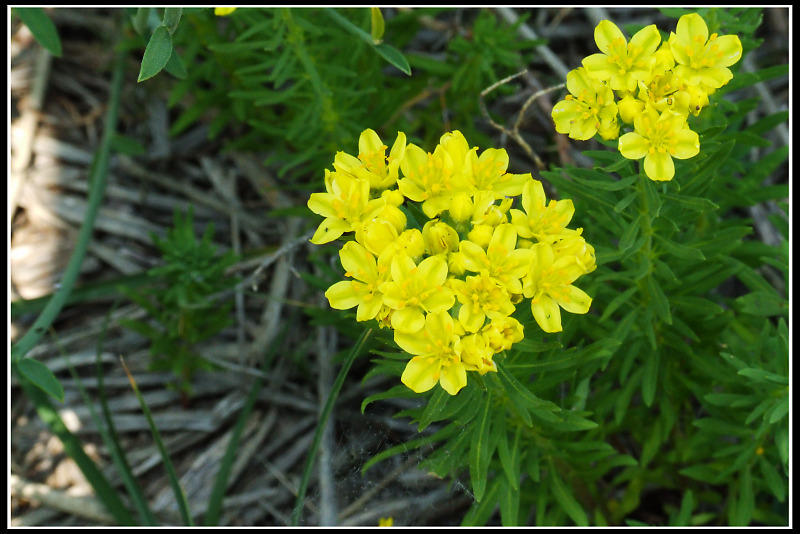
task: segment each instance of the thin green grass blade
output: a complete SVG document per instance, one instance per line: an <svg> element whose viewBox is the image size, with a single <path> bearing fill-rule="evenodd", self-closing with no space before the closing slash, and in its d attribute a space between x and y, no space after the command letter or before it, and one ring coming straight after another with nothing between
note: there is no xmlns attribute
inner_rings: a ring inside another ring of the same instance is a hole
<svg viewBox="0 0 800 534"><path fill-rule="evenodd" d="M124 52L117 52L114 62L109 105L106 115L103 135L90 170L90 189L86 214L77 239L76 245L60 283L60 289L56 291L37 319L23 337L11 347L12 361L17 362L27 354L38 342L58 315L72 291L90 240L95 221L106 186L111 145L116 128L123 79L124 63L127 56Z"/></svg>
<svg viewBox="0 0 800 534"><path fill-rule="evenodd" d="M139 390L135 380L125 364L124 360L120 356L120 360L142 409L165 466L169 481L175 495L179 510L185 526L194 526L189 509L187 500L178 480L176 472L153 420L151 413Z"/></svg>
<svg viewBox="0 0 800 534"><path fill-rule="evenodd" d="M371 328L364 331L354 346L344 363L333 385L320 417L311 447L308 454L291 519L291 526L298 526L300 517L303 507L305 496L322 434L331 411L346 376L354 360L360 353L373 330Z"/></svg>
<svg viewBox="0 0 800 534"><path fill-rule="evenodd" d="M34 385L18 372L16 362L11 362L12 370L18 375L19 383L28 398L34 403L39 417L61 441L65 451L76 463L87 480L92 486L98 499L103 503L109 512L120 525L132 526L137 524L135 520L120 499L117 493L97 466L85 453L80 442L67 428L53 406L49 397L40 389Z"/></svg>
<svg viewBox="0 0 800 534"><path fill-rule="evenodd" d="M239 415L229 441L212 489L204 520L204 526L214 526L218 524L223 501L230 474L243 429L250 414L262 385L262 380L259 375L253 384L246 400L245 405ZM279 346L281 346L287 330L285 328L272 344L264 359L262 370L266 371L269 367Z"/></svg>
<svg viewBox="0 0 800 534"><path fill-rule="evenodd" d="M96 351L96 363L98 386L98 396L102 411L105 428L98 424L98 428L103 428L107 431L103 435L108 449L131 499L143 524L149 526L154 526L158 523L149 506L147 500L132 471L120 442L107 401L104 386L104 375L101 362L102 349L110 318L120 301L116 299L113 303L105 317L103 327L98 340ZM104 437L107 432L108 438Z"/></svg>

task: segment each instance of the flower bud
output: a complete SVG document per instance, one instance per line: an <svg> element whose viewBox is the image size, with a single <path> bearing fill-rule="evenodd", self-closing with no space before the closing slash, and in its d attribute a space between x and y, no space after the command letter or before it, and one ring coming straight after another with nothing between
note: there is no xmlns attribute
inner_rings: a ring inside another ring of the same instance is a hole
<svg viewBox="0 0 800 534"><path fill-rule="evenodd" d="M386 200L387 205L398 207L404 202L404 197L402 193L397 189L391 190L384 190L380 196Z"/></svg>
<svg viewBox="0 0 800 534"><path fill-rule="evenodd" d="M449 214L454 221L458 223L464 222L471 218L475 208L471 196L466 193L462 192L455 195L449 209Z"/></svg>
<svg viewBox="0 0 800 534"><path fill-rule="evenodd" d="M425 223L422 232L426 251L431 255L454 251L458 249L459 237L457 232L451 227L445 223L435 219Z"/></svg>
<svg viewBox="0 0 800 534"><path fill-rule="evenodd" d="M618 102L618 109L620 117L625 124L633 124L634 118L640 114L644 108L644 104L641 100L634 98L632 94L628 94Z"/></svg>
<svg viewBox="0 0 800 534"><path fill-rule="evenodd" d="M393 223L384 219L375 218L358 230L356 234L356 240L365 247L368 251L377 256L388 246L394 242L398 237L398 233Z"/></svg>

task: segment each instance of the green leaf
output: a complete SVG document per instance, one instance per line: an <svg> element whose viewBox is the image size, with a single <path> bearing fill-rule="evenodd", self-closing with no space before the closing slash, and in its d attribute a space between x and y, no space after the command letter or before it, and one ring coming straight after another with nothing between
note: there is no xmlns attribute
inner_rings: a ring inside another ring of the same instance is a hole
<svg viewBox="0 0 800 534"><path fill-rule="evenodd" d="M739 497L738 502L735 507L733 526L746 526L750 524L755 506L754 494L752 481L751 470L749 464L743 471L739 479Z"/></svg>
<svg viewBox="0 0 800 534"><path fill-rule="evenodd" d="M784 395L783 397L776 402L774 406L766 415L767 422L770 424L776 423L785 417L788 413L789 408L788 395Z"/></svg>
<svg viewBox="0 0 800 534"><path fill-rule="evenodd" d="M766 483L767 487L780 502L784 502L786 498L786 484L784 478L779 474L777 469L762 455L758 459L759 467Z"/></svg>
<svg viewBox="0 0 800 534"><path fill-rule="evenodd" d="M419 396L403 384L399 384L386 391L374 394L367 397L362 401L361 408L361 413L363 414L367 406L371 403L377 400L381 400L391 398L415 398Z"/></svg>
<svg viewBox="0 0 800 534"><path fill-rule="evenodd" d="M116 152L131 156L138 156L146 154L147 150L143 145L133 138L116 133L111 139L111 149Z"/></svg>
<svg viewBox="0 0 800 534"><path fill-rule="evenodd" d="M737 298L735 302L739 310L744 313L765 317L782 315L788 311L788 304L784 298L774 292L760 291L756 291Z"/></svg>
<svg viewBox="0 0 800 534"><path fill-rule="evenodd" d="M517 526L519 521L519 510L520 492L510 484L508 480L502 479L500 483L500 488L499 503L500 507L501 523L503 527L510 527Z"/></svg>
<svg viewBox="0 0 800 534"><path fill-rule="evenodd" d="M715 210L720 209L718 205L707 198L701 197L696 197L684 195L678 195L670 193L662 193L662 197L678 204L688 209L701 212L709 210Z"/></svg>
<svg viewBox="0 0 800 534"><path fill-rule="evenodd" d="M654 306L654 311L657 315L657 320L662 320L667 324L671 324L672 322L669 303L667 298L658 282L652 276L647 278L647 287L649 295L652 297L652 302Z"/></svg>
<svg viewBox="0 0 800 534"><path fill-rule="evenodd" d="M64 391L62 386L50 369L44 364L32 358L22 358L18 363L19 372L43 391L60 402L64 402Z"/></svg>
<svg viewBox="0 0 800 534"><path fill-rule="evenodd" d="M136 32L140 35L144 36L147 29L147 25L151 9L153 9L149 7L139 7L133 17L132 22L133 27Z"/></svg>
<svg viewBox="0 0 800 534"><path fill-rule="evenodd" d="M615 204L613 208L615 212L620 213L624 211L627 206L631 204L632 201L638 198L639 194L638 192L633 192L626 196L616 204Z"/></svg>
<svg viewBox="0 0 800 534"><path fill-rule="evenodd" d="M400 51L390 45L382 42L374 47L377 53L393 66L394 66L407 75L411 76L411 70L408 61Z"/></svg>
<svg viewBox="0 0 800 534"><path fill-rule="evenodd" d="M517 425L513 444L509 446L508 439L508 435L505 428L505 419L501 416L497 421L499 437L497 444L498 455L500 462L509 484L517 491L519 487L520 460L519 441L521 427Z"/></svg>
<svg viewBox="0 0 800 534"><path fill-rule="evenodd" d="M62 57L62 45L58 33L54 24L51 19L47 16L42 8L14 8L13 12L19 16L22 21L28 28L38 43L56 57Z"/></svg>
<svg viewBox="0 0 800 534"><path fill-rule="evenodd" d="M164 68L170 74L179 79L184 79L189 75L177 51L173 48L169 59Z"/></svg>
<svg viewBox="0 0 800 534"><path fill-rule="evenodd" d="M660 351L657 350L645 355L644 372L642 382L642 398L646 406L650 407L653 402L659 378L660 356Z"/></svg>
<svg viewBox="0 0 800 534"><path fill-rule="evenodd" d="M166 27L161 24L153 33L147 45L143 56L140 70L137 81L141 82L150 78L157 74L165 67L171 56L173 51L171 35Z"/></svg>
<svg viewBox="0 0 800 534"><path fill-rule="evenodd" d="M697 248L677 243L661 236L658 234L654 234L658 242L665 252L669 254L682 259L699 260L705 260L705 254Z"/></svg>
<svg viewBox="0 0 800 534"><path fill-rule="evenodd" d="M437 387L429 399L427 404L419 420L418 432L422 432L429 425L436 420L439 415L445 408L451 397L443 388Z"/></svg>
<svg viewBox="0 0 800 534"><path fill-rule="evenodd" d="M472 431L472 440L470 448L469 461L469 471L475 500L479 501L483 498L487 482L489 461L491 456L490 431L491 425L489 415L491 400L491 393L487 392L481 410L482 414L476 424Z"/></svg>
<svg viewBox="0 0 800 534"><path fill-rule="evenodd" d="M182 12L182 8L165 8L162 23L168 30L170 34L173 34L178 27L181 17Z"/></svg>
<svg viewBox="0 0 800 534"><path fill-rule="evenodd" d="M752 368L748 367L739 370L737 374L744 376L760 383L768 382L773 382L782 385L788 385L788 377L780 375L758 368Z"/></svg>
<svg viewBox="0 0 800 534"><path fill-rule="evenodd" d="M486 524L491 516L496 506L502 477L495 477L489 485L485 498L481 501L474 501L462 520L461 526L482 526Z"/></svg>
<svg viewBox="0 0 800 534"><path fill-rule="evenodd" d="M551 483L552 493L556 501L572 520L579 526L588 526L589 522L585 512L569 490L562 481L553 463L551 461L551 473L550 477Z"/></svg>

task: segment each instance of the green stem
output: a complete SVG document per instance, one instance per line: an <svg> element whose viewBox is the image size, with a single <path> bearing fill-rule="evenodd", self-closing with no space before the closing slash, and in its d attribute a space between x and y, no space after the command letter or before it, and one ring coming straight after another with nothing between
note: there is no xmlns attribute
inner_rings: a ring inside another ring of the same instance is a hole
<svg viewBox="0 0 800 534"><path fill-rule="evenodd" d="M67 301L72 291L89 244L94 224L105 189L106 185L112 138L116 129L123 77L125 53L118 51L114 61L109 105L106 115L103 136L90 169L90 188L87 211L78 236L75 248L66 268L59 287L32 326L20 340L11 347L12 362L19 361L38 343L42 336L49 328Z"/></svg>
<svg viewBox="0 0 800 534"><path fill-rule="evenodd" d="M364 331L354 346L343 365L334 383L320 416L320 420L317 426L312 444L308 454L291 519L291 526L298 526L301 512L303 508L304 500L320 441L329 416L345 378L354 360L360 353L373 330L371 328Z"/></svg>

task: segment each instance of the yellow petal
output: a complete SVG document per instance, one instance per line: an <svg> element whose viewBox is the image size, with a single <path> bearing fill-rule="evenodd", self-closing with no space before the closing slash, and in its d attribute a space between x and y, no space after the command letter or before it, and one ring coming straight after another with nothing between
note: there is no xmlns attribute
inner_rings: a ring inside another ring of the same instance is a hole
<svg viewBox="0 0 800 534"><path fill-rule="evenodd" d="M422 202L428 198L428 193L409 178L403 178L397 181L399 191L406 197L416 202Z"/></svg>
<svg viewBox="0 0 800 534"><path fill-rule="evenodd" d="M376 132L371 129L366 129L360 134L359 141L359 154L367 154L382 150L383 144Z"/></svg>
<svg viewBox="0 0 800 534"><path fill-rule="evenodd" d="M377 316L383 305L383 300L379 295L375 294L376 295L365 295L364 298L357 308L356 321L366 321L374 318Z"/></svg>
<svg viewBox="0 0 800 534"><path fill-rule="evenodd" d="M421 356L428 356L433 354L434 348L427 335L422 331L414 333L410 333L395 331L394 338L397 345L402 349L412 355Z"/></svg>
<svg viewBox="0 0 800 534"><path fill-rule="evenodd" d="M553 333L562 331L560 312L558 304L547 295L541 295L537 301L531 301L531 307L534 318L542 330L548 333Z"/></svg>
<svg viewBox="0 0 800 534"><path fill-rule="evenodd" d="M416 266L413 260L408 256L404 254L398 254L392 259L391 268L391 274L394 281L401 282L407 278L408 278L411 272Z"/></svg>
<svg viewBox="0 0 800 534"><path fill-rule="evenodd" d="M460 362L445 366L441 369L440 384L450 395L456 395L460 389L467 385L466 371L463 365Z"/></svg>
<svg viewBox="0 0 800 534"><path fill-rule="evenodd" d="M643 56L648 56L655 53L656 50L661 41L661 36L655 24L651 24L640 30L631 38L630 44L642 50L640 52Z"/></svg>
<svg viewBox="0 0 800 534"><path fill-rule="evenodd" d="M702 17L696 13L692 13L681 16L676 27L676 33L679 39L687 43L691 43L695 42L695 38L699 37L700 44L704 44L708 38L708 29L706 24Z"/></svg>
<svg viewBox="0 0 800 534"><path fill-rule="evenodd" d="M324 244L332 241L338 238L346 231L352 231L352 225L340 219L329 217L324 220L319 226L312 237L310 242L314 244Z"/></svg>
<svg viewBox="0 0 800 534"><path fill-rule="evenodd" d="M522 207L529 216L540 213L545 208L546 202L546 198L542 184L540 181L532 179L526 184L522 194Z"/></svg>
<svg viewBox="0 0 800 534"><path fill-rule="evenodd" d="M607 80L611 78L613 74L617 72L617 67L609 59L609 57L604 54L591 54L582 60L582 65L591 76L599 80Z"/></svg>
<svg viewBox="0 0 800 534"><path fill-rule="evenodd" d="M309 198L307 205L311 211L324 217L336 217L337 213L333 206L334 196L328 193L312 193Z"/></svg>
<svg viewBox="0 0 800 534"><path fill-rule="evenodd" d="M342 265L348 273L355 278L364 282L368 282L377 279L378 276L376 263L375 259L364 246L354 241L349 241L343 245L339 253L340 258Z"/></svg>
<svg viewBox="0 0 800 534"><path fill-rule="evenodd" d="M466 331L471 332L476 332L482 327L485 321L485 314L479 307L468 304L463 304L459 310L458 318Z"/></svg>
<svg viewBox="0 0 800 534"><path fill-rule="evenodd" d="M726 67L710 67L698 71L699 78L702 83L715 89L721 87L729 82L733 76L732 72Z"/></svg>
<svg viewBox="0 0 800 534"><path fill-rule="evenodd" d="M652 180L657 181L670 181L674 176L674 164L670 155L666 153L655 152L646 154L644 161L644 167L646 175Z"/></svg>
<svg viewBox="0 0 800 534"><path fill-rule="evenodd" d="M361 300L361 296L355 289L354 284L359 284L351 281L341 281L332 285L325 293L325 295L329 302L332 308L342 310L349 309L360 304Z"/></svg>
<svg viewBox="0 0 800 534"><path fill-rule="evenodd" d="M489 262L485 252L479 245L467 240L460 241L459 250L463 255L465 267L466 269L474 272L478 272L489 267Z"/></svg>
<svg viewBox="0 0 800 534"><path fill-rule="evenodd" d="M455 297L452 291L444 286L435 291L429 296L421 301L426 310L430 312L436 312L449 310L453 305L455 301Z"/></svg>
<svg viewBox="0 0 800 534"><path fill-rule="evenodd" d="M697 133L689 129L683 129L676 132L676 139L675 143L672 147L671 156L680 159L687 159L693 157L699 153L699 137Z"/></svg>
<svg viewBox="0 0 800 534"><path fill-rule="evenodd" d="M584 314L588 312L592 300L590 296L580 289L571 285L566 287L566 295L559 299L555 299L557 303L568 312L578 314Z"/></svg>
<svg viewBox="0 0 800 534"><path fill-rule="evenodd" d="M419 332L425 325L425 319L424 315L420 309L415 307L405 307L405 308L397 310L393 313L391 319L392 327L399 332L410 333Z"/></svg>
<svg viewBox="0 0 800 534"><path fill-rule="evenodd" d="M628 159L639 159L645 156L650 146L650 141L635 132L630 132L623 135L619 138L619 143L618 147L621 154Z"/></svg>
<svg viewBox="0 0 800 534"><path fill-rule="evenodd" d="M418 394L429 390L435 386L439 379L441 366L441 361L437 358L427 358L418 356L411 359L408 363L401 377L401 382Z"/></svg>
<svg viewBox="0 0 800 534"><path fill-rule="evenodd" d="M579 119L581 115L579 104L574 100L561 100L553 108L551 114L557 133L568 134L570 131L572 122Z"/></svg>
<svg viewBox="0 0 800 534"><path fill-rule="evenodd" d="M724 35L713 41L713 44L719 46L716 53L721 54L718 65L726 67L733 65L741 58L742 52L742 46L739 37L735 35Z"/></svg>
<svg viewBox="0 0 800 534"><path fill-rule="evenodd" d="M578 140L587 140L594 136L597 132L596 123L593 118L588 118L590 119L575 120L572 125L569 135L570 138Z"/></svg>
<svg viewBox="0 0 800 534"><path fill-rule="evenodd" d="M594 35L595 41L599 49L605 54L611 54L611 45L620 39L624 42L626 41L624 36L620 29L612 22L608 20L601 20L598 24L594 31Z"/></svg>

